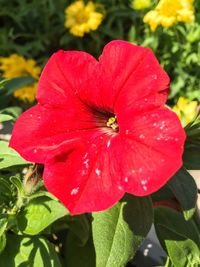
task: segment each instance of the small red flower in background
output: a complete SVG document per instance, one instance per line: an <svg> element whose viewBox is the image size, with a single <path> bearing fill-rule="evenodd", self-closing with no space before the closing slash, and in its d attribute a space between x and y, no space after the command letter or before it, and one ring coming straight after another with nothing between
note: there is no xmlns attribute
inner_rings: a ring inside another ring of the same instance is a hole
<svg viewBox="0 0 200 267"><path fill-rule="evenodd" d="M169 78L159 64L151 50L131 44L125 41L113 41L106 45L98 61L87 53L75 51L59 51L52 56L44 69L40 79L37 97L38 104L22 114L15 124L10 145L26 159L33 162L44 164L45 168L43 177L46 188L60 200L69 210L73 214L103 210L112 206L127 192L139 196L144 196L156 191L165 184L168 180L182 165L182 157L185 134L177 117L174 113L164 106L167 98L169 83Z"/></svg>

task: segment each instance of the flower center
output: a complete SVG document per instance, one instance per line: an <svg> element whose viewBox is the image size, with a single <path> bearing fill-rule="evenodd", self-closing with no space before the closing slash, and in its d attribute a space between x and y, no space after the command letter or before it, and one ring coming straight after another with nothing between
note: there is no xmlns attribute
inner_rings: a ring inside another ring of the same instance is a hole
<svg viewBox="0 0 200 267"><path fill-rule="evenodd" d="M119 128L117 121L116 115L115 117L110 117L107 122L106 124L108 128L109 127L111 128L116 132L118 132Z"/></svg>

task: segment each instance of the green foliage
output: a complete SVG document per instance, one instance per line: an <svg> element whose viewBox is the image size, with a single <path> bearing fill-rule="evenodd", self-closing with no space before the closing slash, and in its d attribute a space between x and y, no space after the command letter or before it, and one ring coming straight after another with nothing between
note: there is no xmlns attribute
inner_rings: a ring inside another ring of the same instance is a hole
<svg viewBox="0 0 200 267"><path fill-rule="evenodd" d="M32 238L28 237L24 237L13 235L7 234L7 243L6 248L3 252L0 257L0 266L9 267L23 266L38 267L61 267L60 261L52 245L48 241L43 238L33 237Z"/></svg>
<svg viewBox="0 0 200 267"><path fill-rule="evenodd" d="M167 239L170 239L170 237L166 237L163 233L163 227L167 228L176 233L185 237L185 239L191 239L199 248L200 244L200 234L196 225L194 221L191 219L188 221L186 221L181 213L174 210L170 208L164 207L156 207L154 211L155 216L154 217L154 221L157 234L158 237L161 244L166 251L167 251L165 243ZM173 239L171 240L175 240L177 239Z"/></svg>
<svg viewBox="0 0 200 267"><path fill-rule="evenodd" d="M190 239L189 239L184 235L182 235L160 224L159 229L159 230L165 240L165 244L171 260L173 264L174 267L186 266L189 267L198 267L200 263L199 254L199 249L197 245Z"/></svg>
<svg viewBox="0 0 200 267"><path fill-rule="evenodd" d="M93 241L91 235L87 242L84 246L81 246L77 239L76 235L71 232L69 232L65 244L65 251L64 249L65 255L65 263L70 267L75 267L79 266L84 267L96 267L95 252Z"/></svg>
<svg viewBox="0 0 200 267"><path fill-rule="evenodd" d="M25 207L22 212L20 212L17 218L17 221L19 229L22 233L30 235L36 235L39 233L58 219L68 214L68 213L65 207L57 201L44 196L45 197L39 197L30 201Z"/></svg>
<svg viewBox="0 0 200 267"><path fill-rule="evenodd" d="M19 156L17 152L16 152L11 148L9 147L7 142L3 141L0 141L0 169L4 169L12 166L26 165L30 164Z"/></svg>
<svg viewBox="0 0 200 267"><path fill-rule="evenodd" d="M0 108L4 110L2 111L7 111L7 109L6 107L11 103L12 103L12 96L13 92L22 87L33 83L37 80L35 78L28 76L24 76L26 77L18 77L10 79L5 79L1 81L0 94ZM15 116L18 115L14 112L13 116L14 114ZM2 121L1 120L1 116L0 118L0 122L4 122ZM8 109L11 109L10 106ZM15 111L17 111L16 109ZM12 114L12 111L11 112ZM19 113L18 114L19 116Z"/></svg>
<svg viewBox="0 0 200 267"><path fill-rule="evenodd" d="M200 120L199 116L200 114L198 114L195 120L188 124L185 128L186 133L187 137L185 144L183 158L184 164L186 168L193 170L197 169L200 170L200 159L199 161L200 155Z"/></svg>
<svg viewBox="0 0 200 267"><path fill-rule="evenodd" d="M121 201L112 208L102 212L93 213L93 222L92 224L93 238L96 254L96 267L113 267L124 266L133 256L149 231L151 227L152 223L152 213L151 202L148 197L144 198L139 198L128 195Z"/></svg>
<svg viewBox="0 0 200 267"><path fill-rule="evenodd" d="M172 177L172 178L168 183L168 185L171 190L176 198L179 202L183 211L183 214L186 220L188 220L192 217L194 213L196 208L197 192L197 187L195 182L192 176L188 173L186 169L182 168Z"/></svg>

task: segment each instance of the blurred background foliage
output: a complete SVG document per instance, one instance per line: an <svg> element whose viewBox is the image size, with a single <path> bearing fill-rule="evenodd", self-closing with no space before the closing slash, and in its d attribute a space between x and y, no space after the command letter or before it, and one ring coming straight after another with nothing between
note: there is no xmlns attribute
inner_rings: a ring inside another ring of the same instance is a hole
<svg viewBox="0 0 200 267"><path fill-rule="evenodd" d="M43 67L52 53L60 49L69 50L83 50L93 54L96 57L100 54L104 45L109 41L115 39L119 39L128 40L137 44L152 48L161 64L171 77L171 90L169 98L169 104L173 106L181 95L191 100L200 100L200 81L199 77L200 57L200 0L195 0L195 21L192 23L179 23L169 28L164 28L159 26L155 32L151 32L149 25L143 22L143 17L147 12L155 7L158 1L152 0L148 8L138 10L134 9L133 1L129 0L99 0L93 1L104 15L103 21L97 30L89 32L82 37L78 37L71 34L65 26L65 9L76 1L56 0L14 0L10 1L4 0L0 0L0 56L7 57L14 53L23 56L28 59L32 58L36 60L39 66ZM84 1L86 5L88 1Z"/></svg>

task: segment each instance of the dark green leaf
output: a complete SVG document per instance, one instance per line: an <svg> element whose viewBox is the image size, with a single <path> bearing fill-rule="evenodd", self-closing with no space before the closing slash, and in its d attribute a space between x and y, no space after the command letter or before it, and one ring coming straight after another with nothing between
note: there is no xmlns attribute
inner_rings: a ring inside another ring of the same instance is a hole
<svg viewBox="0 0 200 267"><path fill-rule="evenodd" d="M28 76L24 76L26 77L19 77L8 80L7 81L5 85L4 86L4 90L3 88L0 92L0 96L2 94L9 95L11 94L16 90L20 88L29 84L31 84L35 82L36 80L35 78Z"/></svg>
<svg viewBox="0 0 200 267"><path fill-rule="evenodd" d="M61 267L59 259L52 245L48 241L43 238L34 237L32 238L25 237L14 235L7 235L7 242L6 247L2 253L0 257L0 266L5 267L57 267Z"/></svg>
<svg viewBox="0 0 200 267"><path fill-rule="evenodd" d="M66 209L61 203L56 200L53 200L47 197L40 197L35 199L34 199L28 203L28 204L20 214L18 215L17 219L18 223L18 227L20 231L26 234L32 235L36 235L58 219L68 214L67 210Z"/></svg>
<svg viewBox="0 0 200 267"><path fill-rule="evenodd" d="M5 85L8 81L8 79L6 79L0 78L0 89L4 88Z"/></svg>
<svg viewBox="0 0 200 267"><path fill-rule="evenodd" d="M86 242L84 246L80 246L79 241L74 233L70 232L69 232L67 236L66 242L65 253L65 260L66 266L71 267L96 267L95 260L95 254L94 245L92 240L92 236L88 239L87 244Z"/></svg>
<svg viewBox="0 0 200 267"><path fill-rule="evenodd" d="M6 236L5 231L0 237L0 255L5 248L6 244ZM1 254L0 257L1 259Z"/></svg>
<svg viewBox="0 0 200 267"><path fill-rule="evenodd" d="M176 211L170 208L160 206L154 209L154 221L156 232L160 242L164 249L166 250L164 237L162 235L159 230L159 225L165 226L178 234L182 235L192 240L198 245L200 244L200 235L196 226L192 219L188 220L187 222L182 214L182 213Z"/></svg>
<svg viewBox="0 0 200 267"><path fill-rule="evenodd" d="M96 255L96 267L115 267L124 266L131 259L146 236L150 229L152 222L152 209L151 202L149 197L135 197L131 195L127 195L122 201L118 203L113 207L103 212L93 213L93 220L92 224L93 234L93 239L95 247Z"/></svg>
<svg viewBox="0 0 200 267"><path fill-rule="evenodd" d="M87 243L90 233L90 226L89 221L87 217L87 215L83 214L81 215L70 217L68 221L67 221L70 231L71 231L75 234L79 241L79 245L83 246Z"/></svg>
<svg viewBox="0 0 200 267"><path fill-rule="evenodd" d="M195 211L197 198L197 187L195 182L192 176L188 173L186 169L182 168L172 177L172 178L168 183L168 185L171 190L180 204L183 210L183 213L186 220L188 220L191 218Z"/></svg>
<svg viewBox="0 0 200 267"><path fill-rule="evenodd" d="M184 165L187 169L192 170L200 170L200 146L198 145L193 145L186 147L184 151L183 158Z"/></svg>

